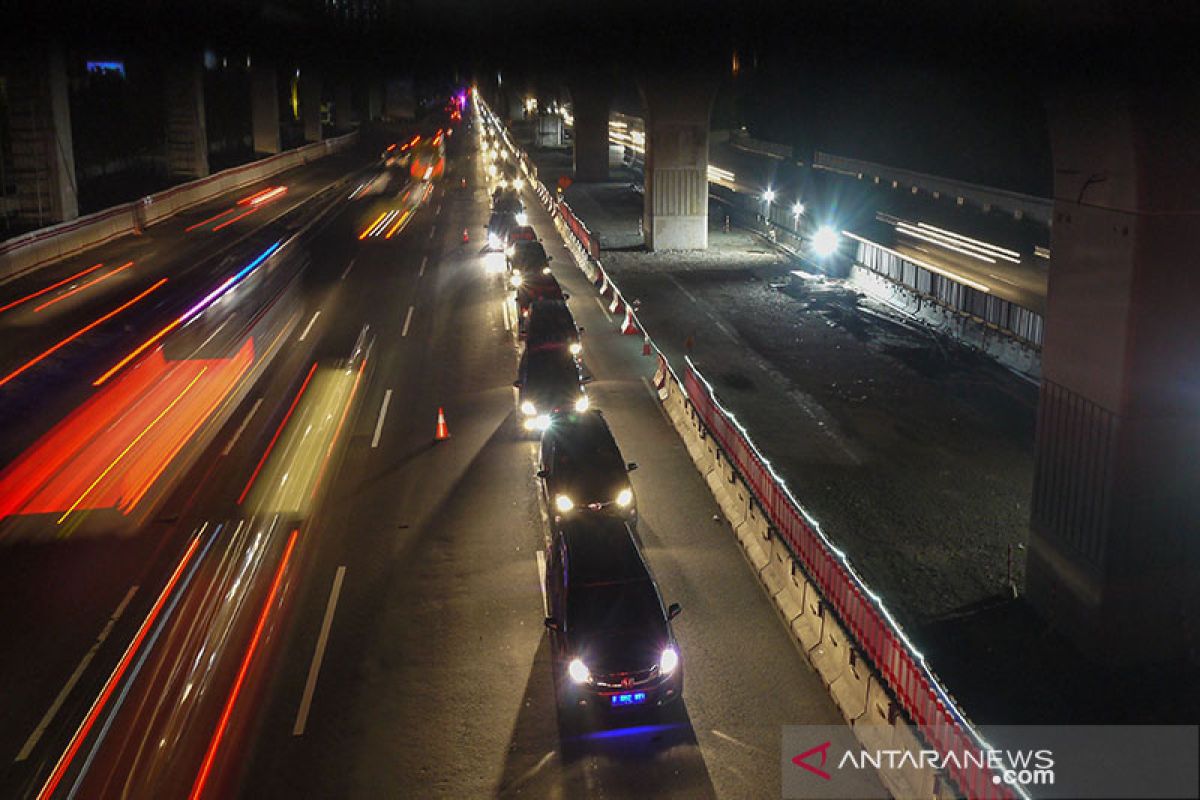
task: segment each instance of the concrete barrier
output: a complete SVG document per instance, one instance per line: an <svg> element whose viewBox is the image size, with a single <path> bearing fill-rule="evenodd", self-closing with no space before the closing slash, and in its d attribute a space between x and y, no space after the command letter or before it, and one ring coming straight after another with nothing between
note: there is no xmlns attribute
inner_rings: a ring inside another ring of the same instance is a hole
<svg viewBox="0 0 1200 800"><path fill-rule="evenodd" d="M831 613L826 613L821 638L816 646L808 650L810 660L828 688L841 678L849 666L848 644L846 635Z"/></svg>
<svg viewBox="0 0 1200 800"><path fill-rule="evenodd" d="M852 724L866 714L870 684L878 681L864 661L861 654L849 640L845 644L847 660L846 668L842 672L840 678L830 687L835 702L847 720Z"/></svg>
<svg viewBox="0 0 1200 800"><path fill-rule="evenodd" d="M805 650L810 651L821 643L824 631L824 627L828 612L816 589L810 582L806 582L802 614L795 619L792 624L792 632Z"/></svg>
<svg viewBox="0 0 1200 800"><path fill-rule="evenodd" d="M244 186L260 181L315 159L350 146L357 138L357 132L345 136L310 145L234 168L74 220L43 228L0 243L0 284L67 257L161 222L182 211Z"/></svg>
<svg viewBox="0 0 1200 800"><path fill-rule="evenodd" d="M804 606L805 586L806 582L790 554L786 562L786 573L783 577L782 586L774 596L775 602L791 631L791 624L803 614Z"/></svg>

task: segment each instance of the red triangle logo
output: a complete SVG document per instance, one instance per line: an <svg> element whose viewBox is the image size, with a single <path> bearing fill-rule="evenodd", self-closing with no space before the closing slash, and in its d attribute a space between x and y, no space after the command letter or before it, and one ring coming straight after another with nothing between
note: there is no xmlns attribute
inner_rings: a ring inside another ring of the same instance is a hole
<svg viewBox="0 0 1200 800"><path fill-rule="evenodd" d="M831 780L831 775L818 767L807 762L808 758L818 753L820 754L820 767L824 767L827 761L828 750L831 746L831 741L826 741L792 758L792 763L807 770L820 777L826 780Z"/></svg>

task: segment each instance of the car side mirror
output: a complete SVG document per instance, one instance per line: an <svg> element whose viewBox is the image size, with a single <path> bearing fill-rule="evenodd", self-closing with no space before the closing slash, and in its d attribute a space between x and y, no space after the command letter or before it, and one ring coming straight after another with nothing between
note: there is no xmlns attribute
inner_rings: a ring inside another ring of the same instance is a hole
<svg viewBox="0 0 1200 800"><path fill-rule="evenodd" d="M578 327L577 328L577 332L581 334L585 332L585 328L581 326L580 326Z"/></svg>
<svg viewBox="0 0 1200 800"><path fill-rule="evenodd" d="M627 472L632 472L639 468L637 462L628 462L626 465Z"/></svg>
<svg viewBox="0 0 1200 800"><path fill-rule="evenodd" d="M570 299L570 295L567 293L562 293L562 297L564 301L565 301Z"/></svg>
<svg viewBox="0 0 1200 800"><path fill-rule="evenodd" d="M543 469L537 471L536 475L538 478L545 479L549 477L549 470Z"/></svg>
<svg viewBox="0 0 1200 800"><path fill-rule="evenodd" d="M519 380L515 380L512 384L514 388L521 388L523 382Z"/></svg>
<svg viewBox="0 0 1200 800"><path fill-rule="evenodd" d="M668 608L667 615L669 620L672 620L680 614L682 609L679 603L671 603ZM550 620L546 621L549 623Z"/></svg>
<svg viewBox="0 0 1200 800"><path fill-rule="evenodd" d="M553 631L559 631L560 627L559 623L557 619L553 617L545 617L544 624L547 629Z"/></svg>
<svg viewBox="0 0 1200 800"><path fill-rule="evenodd" d="M594 376L590 375L586 375L581 378L580 382L583 384L588 384L594 381Z"/></svg>
<svg viewBox="0 0 1200 800"><path fill-rule="evenodd" d="M547 262L555 260L553 256L547 256Z"/></svg>

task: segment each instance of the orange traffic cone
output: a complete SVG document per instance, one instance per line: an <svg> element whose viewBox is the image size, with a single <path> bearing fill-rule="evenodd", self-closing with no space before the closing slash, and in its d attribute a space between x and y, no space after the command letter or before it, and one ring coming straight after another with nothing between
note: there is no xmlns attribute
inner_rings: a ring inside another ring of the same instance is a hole
<svg viewBox="0 0 1200 800"><path fill-rule="evenodd" d="M463 243L469 243L469 231L467 228L463 228L462 239Z"/></svg>
<svg viewBox="0 0 1200 800"><path fill-rule="evenodd" d="M435 441L441 441L451 438L446 421L443 408L439 406L435 435Z"/></svg>

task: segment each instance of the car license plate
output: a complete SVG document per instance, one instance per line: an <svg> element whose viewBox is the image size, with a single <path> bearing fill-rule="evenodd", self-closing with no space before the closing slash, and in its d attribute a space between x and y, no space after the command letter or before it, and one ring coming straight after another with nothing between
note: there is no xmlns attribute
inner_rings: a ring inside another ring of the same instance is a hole
<svg viewBox="0 0 1200 800"><path fill-rule="evenodd" d="M646 701L646 692L629 693L619 694L611 696L611 705L614 707L619 707L642 704Z"/></svg>

